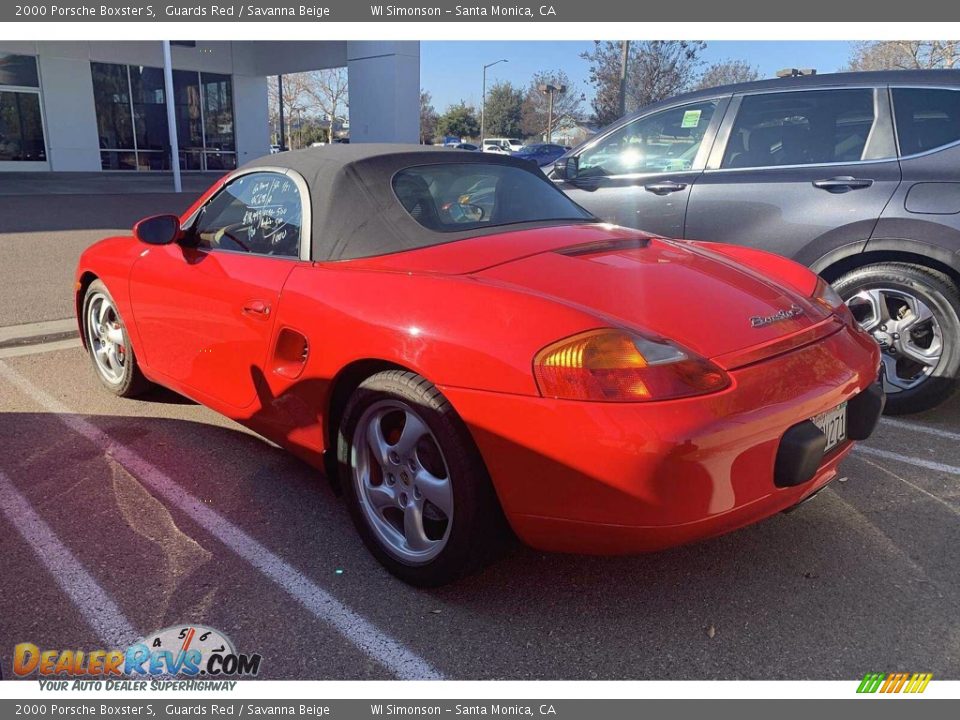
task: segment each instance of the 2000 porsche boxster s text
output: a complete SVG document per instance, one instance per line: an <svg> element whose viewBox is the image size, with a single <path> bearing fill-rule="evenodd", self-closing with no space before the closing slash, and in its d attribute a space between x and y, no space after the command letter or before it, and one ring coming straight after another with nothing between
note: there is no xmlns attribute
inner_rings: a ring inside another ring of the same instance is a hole
<svg viewBox="0 0 960 720"><path fill-rule="evenodd" d="M84 342L101 383L118 395L133 396L157 382L252 427L337 478L363 541L388 569L411 583L439 584L468 571L486 557L504 519L522 540L541 549L572 552L625 553L661 548L732 530L798 504L828 483L853 442L872 433L884 401L877 384L880 351L825 282L794 262L748 248L670 240L602 224L555 188L531 164L505 156L399 146L343 145L267 156L225 176L182 216L156 216L137 223L133 235L102 240L83 253L76 276L76 305Z"/></svg>

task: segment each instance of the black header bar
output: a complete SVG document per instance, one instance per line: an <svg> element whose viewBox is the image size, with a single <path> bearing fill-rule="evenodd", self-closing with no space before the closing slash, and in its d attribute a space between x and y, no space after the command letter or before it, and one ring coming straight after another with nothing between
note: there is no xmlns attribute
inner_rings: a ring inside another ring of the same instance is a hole
<svg viewBox="0 0 960 720"><path fill-rule="evenodd" d="M0 22L272 22L531 22L737 22L896 22L947 22L960 20L960 4L931 0L913 0L909 3L839 3L834 0L807 0L797 3L774 3L767 0L727 0L721 3L689 0L667 3L614 0L555 0L525 4L473 4L428 0L418 3L388 4L358 0L327 0L323 2L298 2L262 0L255 2L210 2L206 0L162 0L158 2L125 2L121 0L33 2L0 5Z"/></svg>

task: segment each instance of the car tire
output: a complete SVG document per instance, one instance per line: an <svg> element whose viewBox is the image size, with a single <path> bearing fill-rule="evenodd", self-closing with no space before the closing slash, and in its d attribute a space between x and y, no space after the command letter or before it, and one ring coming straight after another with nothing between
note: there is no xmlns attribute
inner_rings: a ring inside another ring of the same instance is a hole
<svg viewBox="0 0 960 720"><path fill-rule="evenodd" d="M84 296L82 311L83 334L95 374L102 385L112 393L121 397L129 398L141 395L152 387L152 383L144 377L140 369L124 323L113 299L103 282L98 279L90 284Z"/></svg>
<svg viewBox="0 0 960 720"><path fill-rule="evenodd" d="M386 569L407 583L423 588L444 585L477 570L496 555L507 535L502 512L481 456L465 424L435 386L414 372L392 370L378 373L361 382L344 409L338 435L338 466L341 485L351 517L365 545Z"/></svg>
<svg viewBox="0 0 960 720"><path fill-rule="evenodd" d="M832 284L862 324L882 344L884 363L881 372L887 394L885 413L892 415L920 412L939 405L956 392L960 373L960 294L956 285L947 274L921 266L905 263L883 263L863 267L844 274ZM882 319L873 312L881 298L888 315L897 314L889 325L875 322ZM929 320L912 323L912 329L904 333L896 332L915 315L913 307L923 311L918 317L929 315ZM939 355L920 363L913 360L913 353L935 350L939 335ZM904 372L912 378L905 381L901 376ZM894 375L898 384L890 381ZM912 372L920 369L922 374Z"/></svg>

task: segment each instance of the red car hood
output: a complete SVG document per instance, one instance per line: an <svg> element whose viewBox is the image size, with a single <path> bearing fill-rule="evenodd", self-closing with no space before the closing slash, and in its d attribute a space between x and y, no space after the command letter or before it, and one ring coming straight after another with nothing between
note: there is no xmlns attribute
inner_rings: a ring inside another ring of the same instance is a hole
<svg viewBox="0 0 960 720"><path fill-rule="evenodd" d="M767 346L771 352L752 355L753 361L774 353L785 338L799 336L817 337L810 329L831 317L830 312L800 293L727 258L691 244L660 239L614 238L537 253L478 271L475 275L489 282L503 283L569 303L598 314L605 324L622 325L674 340L703 356L713 358L724 356L734 364L732 354L750 347Z"/></svg>
<svg viewBox="0 0 960 720"><path fill-rule="evenodd" d="M353 262L353 266L386 271L466 275L573 305L598 317L598 325L621 325L674 340L705 357L722 359L721 366L732 367L761 359L814 339L838 328L828 311L791 286L783 284L700 244L646 237L634 231L603 225L589 224L510 232ZM778 259L790 268L795 282L799 267ZM815 277L804 270L802 276L809 279L811 291Z"/></svg>

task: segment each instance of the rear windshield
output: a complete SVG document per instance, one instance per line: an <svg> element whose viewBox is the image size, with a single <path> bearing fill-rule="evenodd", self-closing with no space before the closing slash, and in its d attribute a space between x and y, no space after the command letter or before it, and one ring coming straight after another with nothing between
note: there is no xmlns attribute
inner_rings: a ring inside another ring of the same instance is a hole
<svg viewBox="0 0 960 720"><path fill-rule="evenodd" d="M398 172L393 179L394 192L407 212L421 225L432 231L449 232L519 223L561 220L576 221L593 220L592 216L573 202L542 175L508 165L472 162L468 163L447 163L406 168Z"/></svg>

